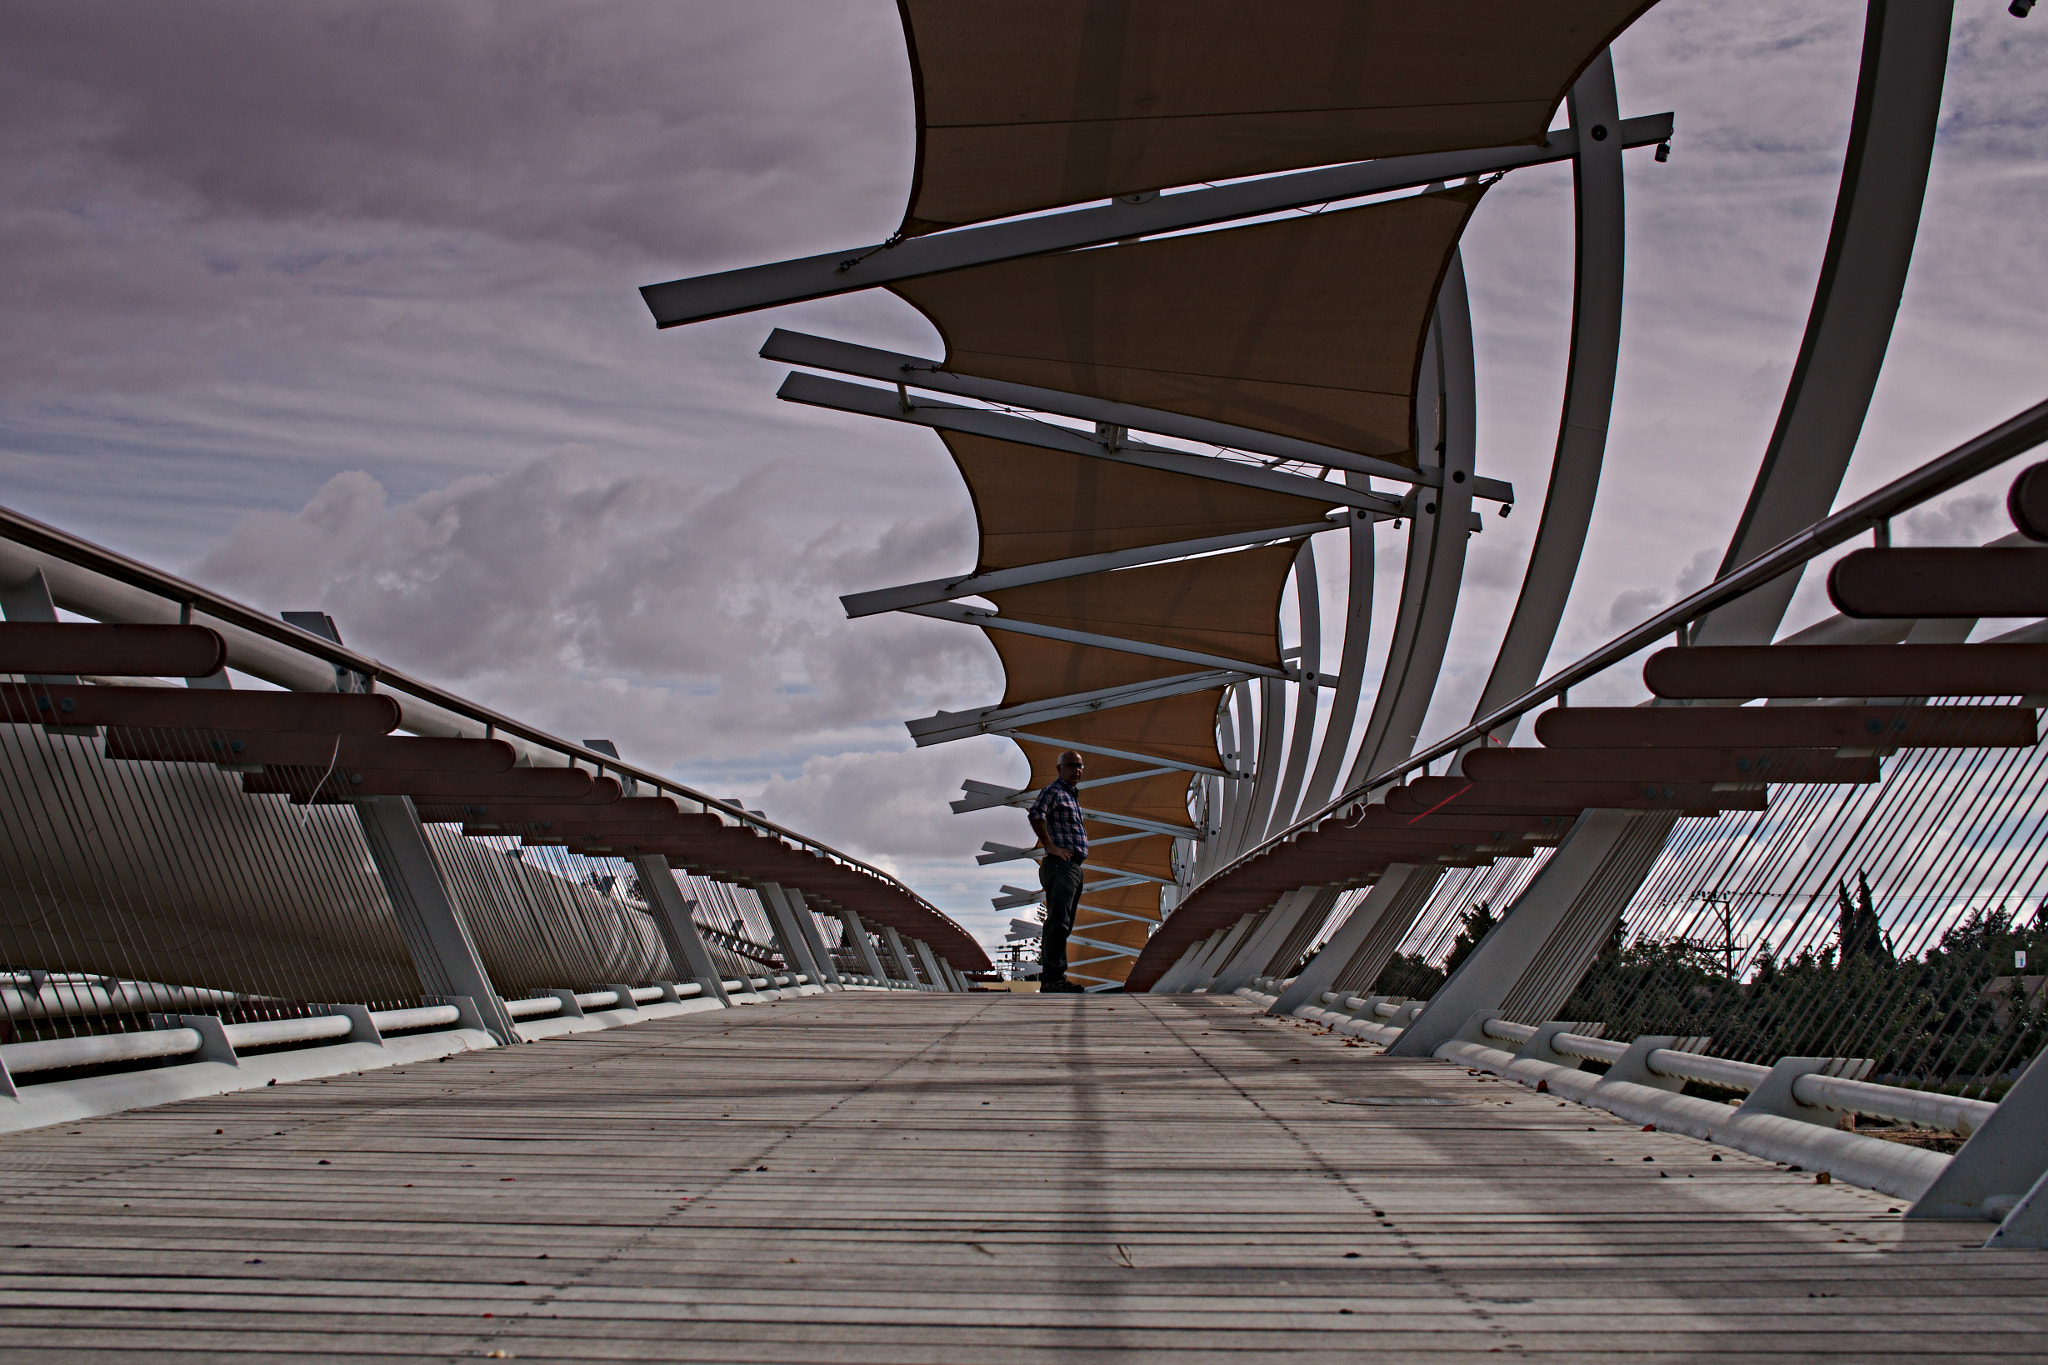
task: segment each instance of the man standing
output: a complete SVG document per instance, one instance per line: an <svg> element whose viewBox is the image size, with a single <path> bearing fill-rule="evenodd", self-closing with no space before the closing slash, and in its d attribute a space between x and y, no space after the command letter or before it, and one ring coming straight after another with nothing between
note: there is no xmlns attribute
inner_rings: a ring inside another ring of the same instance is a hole
<svg viewBox="0 0 2048 1365"><path fill-rule="evenodd" d="M1038 871L1045 896L1046 916L1042 938L1040 992L1078 992L1082 989L1066 981L1067 944L1083 883L1083 865L1089 847L1077 790L1085 767L1079 752L1063 751L1057 756L1057 778L1044 788L1028 812L1030 824L1045 852Z"/></svg>

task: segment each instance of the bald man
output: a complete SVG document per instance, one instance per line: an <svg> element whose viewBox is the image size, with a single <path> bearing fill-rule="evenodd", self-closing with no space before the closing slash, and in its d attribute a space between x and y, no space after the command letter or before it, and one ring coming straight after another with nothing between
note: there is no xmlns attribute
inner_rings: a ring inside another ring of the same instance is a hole
<svg viewBox="0 0 2048 1365"><path fill-rule="evenodd" d="M1044 853L1040 863L1040 882L1045 894L1046 919L1042 936L1040 992L1074 993L1083 989L1066 981L1067 945L1083 884L1082 869L1089 847L1077 791L1086 765L1078 752L1064 751L1058 755L1056 779L1042 790L1027 815Z"/></svg>

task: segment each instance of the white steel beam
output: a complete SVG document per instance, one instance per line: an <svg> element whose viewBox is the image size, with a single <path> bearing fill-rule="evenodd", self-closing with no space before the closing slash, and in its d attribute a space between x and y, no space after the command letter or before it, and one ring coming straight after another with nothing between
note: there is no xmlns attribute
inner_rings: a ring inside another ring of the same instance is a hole
<svg viewBox="0 0 2048 1365"><path fill-rule="evenodd" d="M912 402L905 393L799 372L790 373L776 395L783 400L947 431L954 431L1118 463L1270 491L1287 493L1374 513L1387 518L1404 515L1400 499L1307 475L1286 473L1253 464L1136 443L992 410L922 399Z"/></svg>
<svg viewBox="0 0 2048 1365"><path fill-rule="evenodd" d="M948 602L903 608L904 613L976 626L1213 668L1230 669L1277 680L1300 682L1308 680L1323 686L1335 686L1336 679L1305 675L1299 667L1273 666L1118 637L1002 617L993 610Z"/></svg>
<svg viewBox="0 0 2048 1365"><path fill-rule="evenodd" d="M1473 717L1483 716L1536 682L1551 648L1581 560L1602 473L1617 372L1623 304L1625 248L1625 202L1621 149L1610 140L1583 139L1573 163L1576 216L1574 305L1566 385L1549 483L1520 593ZM1574 130L1612 125L1619 116L1611 53L1604 50L1581 76L1566 99ZM1503 745L1512 738L1514 725L1492 737Z"/></svg>
<svg viewBox="0 0 2048 1365"><path fill-rule="evenodd" d="M1167 543L1049 561L949 579L938 579L842 596L841 601L850 619L981 594L985 592L1185 558L1271 542L1291 540L1351 525L1358 514L1342 511L1322 521Z"/></svg>
<svg viewBox="0 0 2048 1365"><path fill-rule="evenodd" d="M1028 806L1036 799L1037 789L1017 789L966 778L961 785L970 795L966 799L949 803L956 814L1002 806ZM1158 766L1130 773L1083 781L1077 786L1083 791L1138 779L1164 775L1181 770L1173 767Z"/></svg>
<svg viewBox="0 0 2048 1365"><path fill-rule="evenodd" d="M1142 950L1122 945L1094 939L1077 934L1070 934L1068 941L1071 944L1077 943L1119 956L1137 957Z"/></svg>
<svg viewBox="0 0 2048 1365"><path fill-rule="evenodd" d="M1249 773L1233 772L1207 765L1196 764L1155 755L1080 742L1032 731L1009 729L1002 732L1012 738L1050 745L1083 753L1142 762L1220 778L1243 779L1251 777Z"/></svg>
<svg viewBox="0 0 2048 1365"><path fill-rule="evenodd" d="M998 261L1114 242L1123 238L1163 233L1569 159L1577 150L1577 137L1569 130L1552 130L1542 146L1481 149L1382 159L1161 195L1137 205L1115 200L1109 204L901 239L798 259L641 287L640 291L658 327L668 327L866 289L887 283ZM1670 140L1674 117L1667 113L1625 120L1617 131L1624 146L1647 146Z"/></svg>
<svg viewBox="0 0 2048 1365"><path fill-rule="evenodd" d="M1442 480L1440 468L1414 468L1330 446L1202 418L1057 390L948 372L939 361L776 328L759 352L767 359L1017 408L1023 408L1270 457L1281 461L1344 470L1401 483L1435 486ZM1475 479L1475 496L1502 503L1514 502L1513 485L1500 480Z"/></svg>
<svg viewBox="0 0 2048 1365"><path fill-rule="evenodd" d="M980 866L1028 858L1036 861L1042 858L1044 850L1037 848L1022 848L986 840L976 860ZM1101 838L1090 838L1090 852L1099 847L1149 837L1145 832Z"/></svg>
<svg viewBox="0 0 2048 1365"><path fill-rule="evenodd" d="M1211 670L1035 700L1006 707L992 707L960 712L941 712L904 723L918 748L988 733L1000 733L1022 726L1063 719L1229 685L1244 679L1242 672Z"/></svg>

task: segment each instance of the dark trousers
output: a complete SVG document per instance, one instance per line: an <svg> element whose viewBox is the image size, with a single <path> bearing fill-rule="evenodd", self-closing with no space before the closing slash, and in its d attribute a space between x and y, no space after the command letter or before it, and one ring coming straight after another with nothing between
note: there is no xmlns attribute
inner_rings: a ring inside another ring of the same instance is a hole
<svg viewBox="0 0 2048 1365"><path fill-rule="evenodd" d="M1041 886L1045 893L1046 917L1042 936L1040 989L1064 983L1066 975L1067 945L1083 884L1082 864L1078 861L1056 857L1048 852L1041 862L1039 871Z"/></svg>

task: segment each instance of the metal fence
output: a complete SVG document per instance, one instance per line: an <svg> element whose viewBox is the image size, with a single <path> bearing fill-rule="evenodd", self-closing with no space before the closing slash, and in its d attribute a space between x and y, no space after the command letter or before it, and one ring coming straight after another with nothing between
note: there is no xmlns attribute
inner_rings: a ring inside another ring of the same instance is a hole
<svg viewBox="0 0 2048 1365"><path fill-rule="evenodd" d="M342 650L330 623L321 639L0 509L0 956L0 1070L0 1126L22 1126L80 1104L121 1107L158 1092L165 1062L241 1063L282 1049L387 1047L386 1035L448 1034L436 1047L484 1046L669 1013L838 989L966 989L946 950L984 969L959 928L892 879L798 834L629 766L610 750L556 740Z"/></svg>

